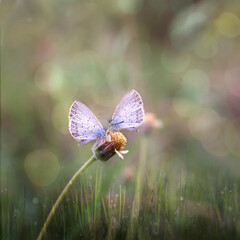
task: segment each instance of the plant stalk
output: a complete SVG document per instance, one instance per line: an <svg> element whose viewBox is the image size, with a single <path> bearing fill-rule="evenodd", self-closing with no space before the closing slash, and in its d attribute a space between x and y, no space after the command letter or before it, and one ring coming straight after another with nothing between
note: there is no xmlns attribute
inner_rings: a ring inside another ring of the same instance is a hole
<svg viewBox="0 0 240 240"><path fill-rule="evenodd" d="M140 208L141 202L141 190L142 186L143 171L145 168L145 166L147 158L148 142L148 138L146 137L142 139L141 138L140 157L138 167L137 180L136 185L135 200L136 212L136 216L138 219Z"/></svg>
<svg viewBox="0 0 240 240"><path fill-rule="evenodd" d="M70 180L62 192L59 196L57 200L53 206L42 228L37 239L37 240L41 240L43 237L49 224L51 220L54 215L57 208L60 204L63 199L67 193L71 186L75 181L80 174L85 170L96 160L95 155L93 155L74 175Z"/></svg>

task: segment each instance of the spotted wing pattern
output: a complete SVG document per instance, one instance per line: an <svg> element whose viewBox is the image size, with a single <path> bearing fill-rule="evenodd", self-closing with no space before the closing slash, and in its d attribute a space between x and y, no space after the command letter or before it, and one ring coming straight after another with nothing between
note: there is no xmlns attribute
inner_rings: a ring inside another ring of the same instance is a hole
<svg viewBox="0 0 240 240"><path fill-rule="evenodd" d="M84 104L78 101L75 101L70 108L69 115L69 130L72 136L78 141L79 141L79 145L82 145L94 140L100 139L104 137L106 132L97 118Z"/></svg>
<svg viewBox="0 0 240 240"><path fill-rule="evenodd" d="M143 102L140 95L137 91L133 90L131 90L125 95L117 106L113 115L112 118L109 123L112 128L117 129L122 129L135 130L142 124L144 117L144 113Z"/></svg>

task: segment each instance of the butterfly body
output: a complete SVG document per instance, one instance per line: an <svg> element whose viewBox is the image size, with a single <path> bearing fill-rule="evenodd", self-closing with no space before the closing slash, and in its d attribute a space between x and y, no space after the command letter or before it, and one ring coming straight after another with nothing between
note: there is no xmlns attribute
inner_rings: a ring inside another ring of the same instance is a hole
<svg viewBox="0 0 240 240"><path fill-rule="evenodd" d="M144 114L143 103L140 95L135 90L131 90L125 95L117 106L113 114L112 118L109 122L109 130L104 129L102 125L94 114L82 103L78 101L75 101L70 108L69 115L69 130L72 136L78 141L80 146L93 140L97 140L107 138L109 132L112 131L122 129L127 129L131 131L136 130L142 123L144 118Z"/></svg>

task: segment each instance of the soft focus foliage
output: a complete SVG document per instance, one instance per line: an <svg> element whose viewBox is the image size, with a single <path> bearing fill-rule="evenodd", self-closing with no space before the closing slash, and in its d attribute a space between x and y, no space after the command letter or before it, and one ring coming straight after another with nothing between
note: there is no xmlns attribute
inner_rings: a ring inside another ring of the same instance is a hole
<svg viewBox="0 0 240 240"><path fill-rule="evenodd" d="M124 133L129 141L126 148L130 150L123 161L115 157L105 163L97 162L80 177L49 227L47 239L99 239L109 237L122 239L135 237L162 239L233 239L240 237L240 55L240 2L236 0L119 0L115 1L41 0L32 1L22 0L1 0L0 5L1 35L1 70L2 84L1 112L2 116L1 185L3 239L35 239L52 205L68 180L90 156L92 143L79 147L68 131L68 112L73 100L82 101L96 114L105 127L121 97L130 89L136 89L142 96L146 112L154 113L155 124L142 126L139 133Z"/></svg>

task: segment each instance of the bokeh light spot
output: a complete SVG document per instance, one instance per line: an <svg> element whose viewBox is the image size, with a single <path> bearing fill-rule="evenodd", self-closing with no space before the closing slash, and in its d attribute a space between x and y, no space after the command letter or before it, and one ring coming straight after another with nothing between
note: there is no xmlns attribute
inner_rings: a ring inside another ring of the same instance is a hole
<svg viewBox="0 0 240 240"><path fill-rule="evenodd" d="M38 149L28 154L24 161L24 165L25 171L27 176L33 184L39 187L42 187L47 186L54 182L58 175L60 170L60 165L58 160L56 156L51 152L47 150L43 149Z"/></svg>
<svg viewBox="0 0 240 240"><path fill-rule="evenodd" d="M183 71L189 66L190 60L190 56L187 54L178 54L180 55L175 54L172 52L168 51L164 51L161 55L161 62L164 67L169 71L174 73L178 73Z"/></svg>
<svg viewBox="0 0 240 240"><path fill-rule="evenodd" d="M226 148L224 144L223 139L217 139L219 140L211 141L203 141L202 144L205 149L206 150L211 154L218 157L222 157L227 155L228 154L228 150Z"/></svg>
<svg viewBox="0 0 240 240"><path fill-rule="evenodd" d="M238 97L240 97L240 68L231 68L233 69L229 69L225 72L225 76L224 79L228 89L232 94Z"/></svg>
<svg viewBox="0 0 240 240"><path fill-rule="evenodd" d="M181 96L181 94L180 94L174 98L173 101L173 105L175 110L180 116L187 117L191 117L195 115L201 111L202 105L198 102L194 100L193 99L186 96Z"/></svg>
<svg viewBox="0 0 240 240"><path fill-rule="evenodd" d="M110 83L112 83L109 85L113 85L114 88L120 90L118 89L122 89L122 83L124 80L129 78L130 73L131 69L130 68L130 63L128 66L127 62L123 61L116 61L109 65L109 67L107 71L107 78Z"/></svg>
<svg viewBox="0 0 240 240"><path fill-rule="evenodd" d="M200 57L205 59L213 57L217 52L217 48L218 50L216 39L212 37L208 34L203 35L199 37L199 38L195 44L193 49L196 54Z"/></svg>
<svg viewBox="0 0 240 240"><path fill-rule="evenodd" d="M240 19L234 14L230 12L223 12L216 21L216 24L219 32L221 32L225 37L232 38L238 36L240 33Z"/></svg>
<svg viewBox="0 0 240 240"><path fill-rule="evenodd" d="M193 69L188 71L187 71L185 75L183 76L182 87L177 93L173 100L173 105L176 112L180 115L184 117L192 117L199 113L201 111L203 104L204 100L204 96L205 96L209 89L209 81L208 76L202 71L197 69Z"/></svg>
<svg viewBox="0 0 240 240"><path fill-rule="evenodd" d="M42 90L48 92L53 92L57 90L62 86L64 75L63 71L60 66L52 62L48 62L44 64L38 69L38 70L35 76L35 82L38 87Z"/></svg>
<svg viewBox="0 0 240 240"><path fill-rule="evenodd" d="M174 47L175 47L182 51L188 51L192 49L193 48L193 44L192 44L197 36L202 27L207 23L207 17L201 12L195 11L191 11L194 9L190 8L185 11L177 16L174 20L172 25L172 29L170 35L171 41Z"/></svg>
<svg viewBox="0 0 240 240"><path fill-rule="evenodd" d="M205 108L207 109L202 109L202 111L197 115L192 118L188 121L188 127L192 135L200 141L201 141L202 145L206 151L207 151L211 154L219 157L224 156L228 154L228 150L225 146L223 139L223 130L225 123L224 119L221 118L218 114L218 113L213 110L209 109Z"/></svg>
<svg viewBox="0 0 240 240"><path fill-rule="evenodd" d="M202 71L198 69L194 69L187 71L183 77L182 86L183 91L186 92L197 99L201 99L207 92L209 89L209 80L207 75Z"/></svg>
<svg viewBox="0 0 240 240"><path fill-rule="evenodd" d="M54 107L52 114L52 122L55 128L61 132L65 134L69 133L68 132L68 115L70 107L72 103L68 102L62 102L58 104Z"/></svg>
<svg viewBox="0 0 240 240"><path fill-rule="evenodd" d="M212 141L217 139L220 133L220 129L221 119L217 112L213 110L205 108L197 115L192 118L188 121L188 127L192 135L196 138L204 142L205 141Z"/></svg>
<svg viewBox="0 0 240 240"><path fill-rule="evenodd" d="M125 13L129 14L133 14L137 12L141 9L143 2L143 0L117 0L117 2L119 9Z"/></svg>

